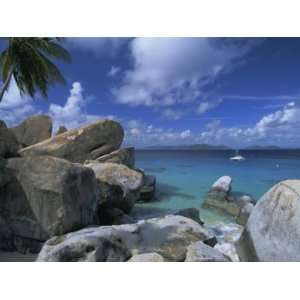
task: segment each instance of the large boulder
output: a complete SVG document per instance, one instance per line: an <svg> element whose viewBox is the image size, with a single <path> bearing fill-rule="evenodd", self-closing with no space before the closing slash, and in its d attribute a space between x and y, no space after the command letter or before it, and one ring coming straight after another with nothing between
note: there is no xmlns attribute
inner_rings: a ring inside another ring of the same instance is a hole
<svg viewBox="0 0 300 300"><path fill-rule="evenodd" d="M6 158L15 157L19 156L18 153L20 146L15 136L7 127L5 123L1 120L0 121L0 158Z"/></svg>
<svg viewBox="0 0 300 300"><path fill-rule="evenodd" d="M77 162L82 163L86 160L93 160L103 155L111 152L119 148L123 140L124 134L123 129L119 123L111 120L101 120L86 126L81 127L77 129L71 130L53 137L37 144L25 148L20 151L20 156L47 155L66 159L72 162Z"/></svg>
<svg viewBox="0 0 300 300"><path fill-rule="evenodd" d="M300 180L287 180L279 183L274 186L258 201L249 218L243 235L240 244L240 252L244 260L265 261L300 261Z"/></svg>
<svg viewBox="0 0 300 300"><path fill-rule="evenodd" d="M11 179L11 174L7 168L6 166L7 162L5 159L0 158L0 188L6 185Z"/></svg>
<svg viewBox="0 0 300 300"><path fill-rule="evenodd" d="M191 244L187 247L187 252L185 262L227 262L230 260L220 252L214 248L211 247L205 244L201 241L198 241Z"/></svg>
<svg viewBox="0 0 300 300"><path fill-rule="evenodd" d="M95 224L95 219L97 204L97 184L95 176L92 170L78 164L74 164L62 159L46 156L35 156L31 157L7 159L6 167L11 174L12 178L4 187L0 188L0 214L6 221L11 228L15 236L32 241L44 241L55 235L58 235L78 229L91 224Z"/></svg>
<svg viewBox="0 0 300 300"><path fill-rule="evenodd" d="M14 133L14 134L21 145L25 147L38 143L47 139L51 137L52 129L52 120L49 116L43 115L37 115L28 118L20 124L15 127L9 129Z"/></svg>
<svg viewBox="0 0 300 300"><path fill-rule="evenodd" d="M116 150L108 154L103 155L97 158L95 161L100 163L107 162L121 164L125 165L130 168L134 168L135 163L135 159L134 148L132 147L128 148L125 148ZM86 163L90 163L88 160Z"/></svg>
<svg viewBox="0 0 300 300"><path fill-rule="evenodd" d="M140 194L140 190L143 184L143 178L142 174L134 170L130 169L126 166L121 164L111 163L90 163L90 164L85 165L93 170L96 176L98 182L100 194L99 210L102 215L105 210L109 210L112 208L116 208L120 209L125 212L128 213L134 205Z"/></svg>
<svg viewBox="0 0 300 300"><path fill-rule="evenodd" d="M198 241L204 241L209 237L209 233L204 227L190 219L180 216L174 216L170 215L162 218L156 218L137 222L139 223L114 226L103 226L83 229L79 231L52 238L45 243L38 257L37 261L126 261L135 255L154 252L162 256L165 261L184 261L186 257L187 247L192 243Z"/></svg>

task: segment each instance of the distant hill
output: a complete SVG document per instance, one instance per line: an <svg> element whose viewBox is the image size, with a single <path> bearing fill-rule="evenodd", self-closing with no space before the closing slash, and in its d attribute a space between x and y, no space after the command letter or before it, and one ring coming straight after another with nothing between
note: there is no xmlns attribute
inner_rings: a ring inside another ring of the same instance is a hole
<svg viewBox="0 0 300 300"><path fill-rule="evenodd" d="M247 150L278 150L282 149L281 147L274 145L263 146L261 145L256 145L252 146L249 146L242 149Z"/></svg>
<svg viewBox="0 0 300 300"><path fill-rule="evenodd" d="M161 145L149 146L142 149L151 150L230 150L232 149L228 147L223 145L219 145L201 144L195 144L191 145L177 145L165 146Z"/></svg>

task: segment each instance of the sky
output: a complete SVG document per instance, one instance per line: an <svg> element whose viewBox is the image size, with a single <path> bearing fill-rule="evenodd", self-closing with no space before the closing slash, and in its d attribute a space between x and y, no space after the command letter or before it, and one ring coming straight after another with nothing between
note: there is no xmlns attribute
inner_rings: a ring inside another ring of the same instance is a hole
<svg viewBox="0 0 300 300"><path fill-rule="evenodd" d="M67 80L66 85L56 85L49 88L49 96L47 100L38 95L34 99L20 96L15 82L11 82L9 89L0 105L0 119L4 120L8 126L14 126L30 115L45 114L52 116L55 132L61 124L69 128L75 128L102 118L109 118L121 123L125 131L124 145L139 147L159 145L181 145L205 143L232 146L237 148L254 145L277 145L283 147L300 147L300 38L137 38L67 38L64 45L69 51L72 57L71 63L56 62ZM5 46L3 40L0 45L0 52Z"/></svg>

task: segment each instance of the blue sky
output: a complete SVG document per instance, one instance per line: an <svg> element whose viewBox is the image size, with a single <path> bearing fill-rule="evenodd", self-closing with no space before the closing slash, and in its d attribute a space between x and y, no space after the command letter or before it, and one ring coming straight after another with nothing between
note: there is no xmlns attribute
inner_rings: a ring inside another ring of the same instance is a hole
<svg viewBox="0 0 300 300"><path fill-rule="evenodd" d="M222 144L237 147L252 145L278 145L286 147L300 147L300 84L300 39L296 38L249 39L213 38L68 38L65 45L72 55L72 62L68 64L58 63L67 80L67 85L50 87L48 100L21 98L13 81L0 106L0 118L12 126L31 114L44 113L53 117L55 131L61 124L70 129L103 117L115 119L123 125L126 135L124 144L140 147L150 145L168 145L201 143Z"/></svg>

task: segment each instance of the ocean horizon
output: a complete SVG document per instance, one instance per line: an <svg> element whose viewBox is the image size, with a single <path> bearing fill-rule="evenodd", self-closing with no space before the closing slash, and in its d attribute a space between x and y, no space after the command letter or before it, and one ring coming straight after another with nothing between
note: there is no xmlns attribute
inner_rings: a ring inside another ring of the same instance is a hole
<svg viewBox="0 0 300 300"><path fill-rule="evenodd" d="M237 196L248 195L257 200L273 186L280 181L288 179L298 179L300 176L300 151L295 149L265 150L240 150L240 154L247 158L243 161L239 162L230 161L230 157L234 155L234 150L164 150L140 149L136 151L136 167L142 169L147 174L156 176L157 183L156 188L156 197L155 201L141 204L138 208L154 214L163 210L169 211L194 207L200 209L200 215L203 220L207 222L226 221L231 220L229 216L215 209L209 209L201 207L206 198L208 192L213 183L220 177L226 175L232 177L232 194Z"/></svg>

